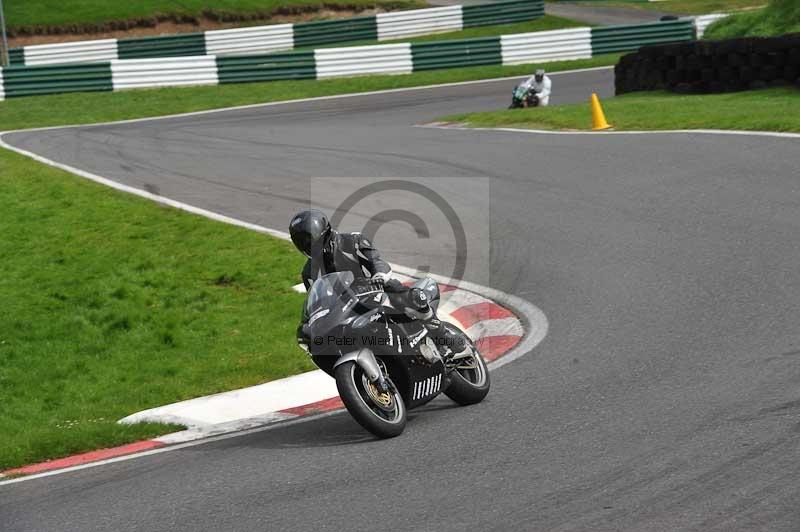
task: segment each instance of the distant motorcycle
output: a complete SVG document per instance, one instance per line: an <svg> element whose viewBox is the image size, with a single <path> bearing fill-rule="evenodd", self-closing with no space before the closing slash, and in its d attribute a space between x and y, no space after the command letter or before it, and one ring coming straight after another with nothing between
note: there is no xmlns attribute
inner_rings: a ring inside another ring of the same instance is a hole
<svg viewBox="0 0 800 532"><path fill-rule="evenodd" d="M512 92L512 101L508 109L521 108L525 107L524 102L527 100L528 107L535 107L539 105L539 99L537 95L529 90L528 88L521 84L520 83Z"/></svg>
<svg viewBox="0 0 800 532"><path fill-rule="evenodd" d="M300 346L307 350L318 367L335 378L340 397L348 411L361 426L378 437L387 438L399 435L406 428L407 410L424 405L442 392L460 405L478 404L487 394L490 386L488 368L478 350L467 336L455 326L446 324L452 334L462 335L469 349L455 357L444 358L429 334L429 329L424 321L410 319L392 306L392 299L381 286L364 279L355 279L352 272L345 271L328 274L316 280L309 290L297 334ZM422 300L427 300L435 313L440 299L438 285L431 279L421 279L411 287Z"/></svg>

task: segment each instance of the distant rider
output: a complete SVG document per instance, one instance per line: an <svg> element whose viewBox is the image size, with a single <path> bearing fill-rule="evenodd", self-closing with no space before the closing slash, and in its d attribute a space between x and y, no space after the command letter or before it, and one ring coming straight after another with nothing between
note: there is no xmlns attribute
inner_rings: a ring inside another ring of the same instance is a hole
<svg viewBox="0 0 800 532"><path fill-rule="evenodd" d="M380 256L378 251L368 239L359 233L341 233L333 230L325 214L317 210L305 210L295 215L290 222L290 236L297 249L309 258L302 271L303 283L308 290L316 279L330 273L348 271L352 272L355 278L364 278L382 285L392 301L401 301L402 310L408 317L424 321L429 327L432 336L441 340L436 344L445 346L445 357L449 357L466 349L463 339L451 334L435 316L422 291L411 291L396 279L391 279L392 269Z"/></svg>
<svg viewBox="0 0 800 532"><path fill-rule="evenodd" d="M541 69L537 69L535 74L523 83L523 86L527 88L529 92L535 94L538 99L538 106L548 106L552 87L551 79L545 74L545 70ZM528 107L528 101L527 97L523 102L523 106Z"/></svg>

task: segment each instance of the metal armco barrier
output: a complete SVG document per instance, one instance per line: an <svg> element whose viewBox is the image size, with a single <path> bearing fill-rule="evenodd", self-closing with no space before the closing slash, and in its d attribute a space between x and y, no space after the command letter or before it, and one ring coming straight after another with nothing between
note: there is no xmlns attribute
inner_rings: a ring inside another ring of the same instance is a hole
<svg viewBox="0 0 800 532"><path fill-rule="evenodd" d="M364 17L303 23L294 25L294 47L299 48L348 41L376 40L378 34L376 17Z"/></svg>
<svg viewBox="0 0 800 532"><path fill-rule="evenodd" d="M276 54L218 57L216 58L219 82L223 84L232 83L255 82L303 79L315 79L317 75L314 51L303 51L301 52L275 53Z"/></svg>
<svg viewBox="0 0 800 532"><path fill-rule="evenodd" d="M133 59L162 57L193 56L206 55L205 36L201 33L194 33L163 37L153 37L129 39L122 39L118 41L118 49L119 59Z"/></svg>
<svg viewBox="0 0 800 532"><path fill-rule="evenodd" d="M727 16L723 14L713 14L700 16L694 18L694 24L696 32L696 39L702 39L707 28L713 23L718 20Z"/></svg>
<svg viewBox="0 0 800 532"><path fill-rule="evenodd" d="M378 40L389 40L438 33L458 31L463 30L462 6L457 5L423 10L405 11L386 13L376 15L378 31Z"/></svg>
<svg viewBox="0 0 800 532"><path fill-rule="evenodd" d="M463 28L505 24L535 19L544 15L544 2L521 2L517 0L505 0L486 4L470 5L463 6Z"/></svg>
<svg viewBox="0 0 800 532"><path fill-rule="evenodd" d="M590 28L572 29L509 35L501 36L503 65L523 64L535 62L592 58L591 32Z"/></svg>
<svg viewBox="0 0 800 532"><path fill-rule="evenodd" d="M29 46L11 50L11 65L30 65L106 61L117 59L127 59L208 55L257 54L330 44L370 40L386 40L458 30L469 27L521 22L538 18L544 15L544 0L507 0L484 5L455 6L404 11L369 16L291 24L283 24L154 37L103 40L103 52L88 53L99 41L91 41Z"/></svg>
<svg viewBox="0 0 800 532"><path fill-rule="evenodd" d="M24 65L24 52L23 48L15 48L9 50L9 65Z"/></svg>
<svg viewBox="0 0 800 532"><path fill-rule="evenodd" d="M652 44L656 44L690 40L694 39L694 28L691 20L679 20L631 25L610 26L591 28L591 34L593 55L637 50L641 46Z"/></svg>
<svg viewBox="0 0 800 532"><path fill-rule="evenodd" d="M411 48L413 59L413 71L420 71L468 66L491 65L497 65L502 64L502 57L500 37L489 37L485 38L447 41L416 43L412 43Z"/></svg>
<svg viewBox="0 0 800 532"><path fill-rule="evenodd" d="M27 55L26 61L28 65L60 64L74 62L100 62L109 61L118 57L117 39L102 39L104 40L86 41L43 45L27 47L26 51Z"/></svg>
<svg viewBox="0 0 800 532"><path fill-rule="evenodd" d="M72 92L107 91L113 90L112 77L110 62L89 64L22 67L11 67L2 69L3 87L4 97L28 96Z"/></svg>
<svg viewBox="0 0 800 532"><path fill-rule="evenodd" d="M227 55L253 53L267 53L289 49L293 48L293 29L291 24L280 24L278 25L240 28L206 32L205 37L206 52L211 55Z"/></svg>
<svg viewBox="0 0 800 532"><path fill-rule="evenodd" d="M218 85L217 65L214 56L198 56L196 57L166 58L156 58L132 60L115 60L111 62L112 81L114 90L148 87L200 85Z"/></svg>
<svg viewBox="0 0 800 532"><path fill-rule="evenodd" d="M211 55L140 59L68 65L8 67L2 70L2 97L8 97L65 92L111 90L146 87L177 86L323 78L383 74L399 74L438 69L487 65L511 65L586 58L606 53L637 49L644 44L691 41L694 30L690 21L668 22L601 28L579 28L471 39L334 48L252 55L217 56Z"/></svg>
<svg viewBox="0 0 800 532"><path fill-rule="evenodd" d="M375 74L410 74L413 70L411 44L406 43L402 44L392 44L375 46L321 49L315 51L316 75L318 79L334 77Z"/></svg>

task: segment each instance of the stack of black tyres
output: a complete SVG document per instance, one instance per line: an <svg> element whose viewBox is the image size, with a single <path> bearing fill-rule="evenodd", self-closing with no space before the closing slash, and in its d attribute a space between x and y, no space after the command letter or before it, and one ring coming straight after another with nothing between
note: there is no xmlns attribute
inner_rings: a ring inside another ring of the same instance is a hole
<svg viewBox="0 0 800 532"><path fill-rule="evenodd" d="M779 37L769 38L742 38L716 41L704 40L642 47L637 52L623 56L615 68L616 93L621 94L638 91L663 90L687 94L720 93L790 85L800 86L800 34L790 34Z"/></svg>

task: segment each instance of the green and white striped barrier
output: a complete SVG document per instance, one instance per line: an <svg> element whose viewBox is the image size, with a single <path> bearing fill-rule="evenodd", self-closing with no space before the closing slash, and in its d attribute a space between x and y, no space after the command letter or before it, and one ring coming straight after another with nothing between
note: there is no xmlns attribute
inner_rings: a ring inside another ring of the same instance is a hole
<svg viewBox="0 0 800 532"><path fill-rule="evenodd" d="M678 20L630 25L595 27L591 29L593 55L631 51L636 50L642 46L650 44L690 40L694 39L694 28L691 20Z"/></svg>
<svg viewBox="0 0 800 532"><path fill-rule="evenodd" d="M587 58L597 55L636 49L642 45L692 40L694 31L691 21L670 21L660 23L599 28L579 28L471 39L335 48L253 55L203 55L183 57L132 59L120 59L99 63L12 67L0 71L2 81L0 95L10 97L67 92L121 90L135 88L200 85L300 79L322 79L335 77L386 74L405 74L428 70L485 65L512 65Z"/></svg>
<svg viewBox="0 0 800 532"><path fill-rule="evenodd" d="M480 26L520 22L539 18L544 15L544 0L504 0L487 4L465 6L461 5L386 13L372 16L289 24L271 25L165 36L123 39L111 39L28 46L11 50L10 64L32 66L49 64L99 62L123 59L212 55L261 54L330 44L368 40L393 40L422 35L454 31Z"/></svg>
<svg viewBox="0 0 800 532"><path fill-rule="evenodd" d="M702 39L707 28L713 23L718 20L727 16L729 16L725 14L709 14L711 15L706 15L694 17L694 24L696 32L696 39Z"/></svg>

